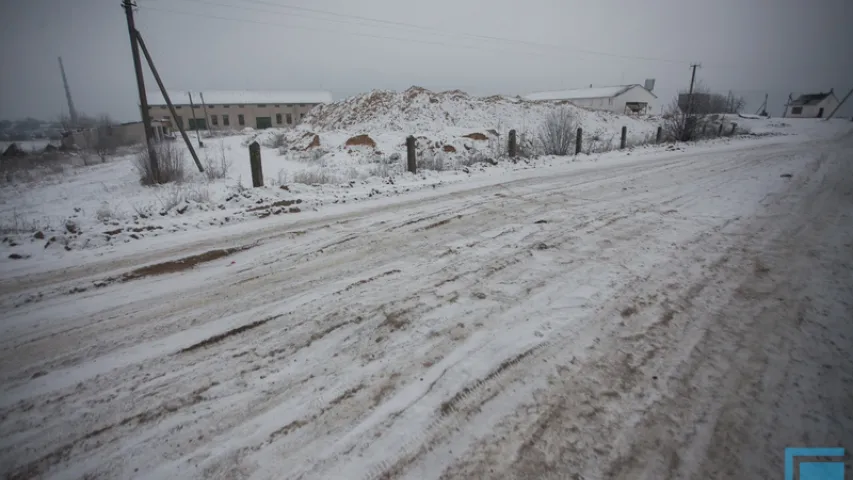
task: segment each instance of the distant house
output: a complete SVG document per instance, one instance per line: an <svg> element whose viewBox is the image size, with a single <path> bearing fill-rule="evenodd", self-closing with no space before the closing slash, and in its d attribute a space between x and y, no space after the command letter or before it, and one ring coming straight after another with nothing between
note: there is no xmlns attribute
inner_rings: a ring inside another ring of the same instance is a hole
<svg viewBox="0 0 853 480"><path fill-rule="evenodd" d="M192 107L188 91L168 91L169 97L176 109L178 124L188 129L239 129L250 127L259 129L291 126L299 123L311 109L318 105L332 102L332 93L321 91L214 91L192 92ZM147 94L151 118L175 128L165 99L160 92L156 91Z"/></svg>
<svg viewBox="0 0 853 480"><path fill-rule="evenodd" d="M603 110L621 114L648 114L653 112L657 101L657 96L650 90L639 84L589 88L555 91L532 93L522 97L530 101L569 101L575 105L597 110Z"/></svg>
<svg viewBox="0 0 853 480"><path fill-rule="evenodd" d="M835 95L833 89L826 93L806 94L801 95L796 99L789 102L786 106L783 117L792 118L822 118L832 112L839 105L839 100Z"/></svg>

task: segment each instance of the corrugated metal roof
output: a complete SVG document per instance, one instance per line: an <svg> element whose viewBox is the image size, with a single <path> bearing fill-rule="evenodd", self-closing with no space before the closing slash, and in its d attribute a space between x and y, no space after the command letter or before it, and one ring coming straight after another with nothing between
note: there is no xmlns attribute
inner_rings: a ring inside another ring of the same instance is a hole
<svg viewBox="0 0 853 480"><path fill-rule="evenodd" d="M202 92L192 91L192 98L194 103L201 104L199 93L203 94L205 103L209 105L215 105L226 104L230 105L243 104L308 104L329 103L333 101L331 93L324 91L233 91L211 90ZM174 90L167 90L170 100L176 105L189 105L188 91ZM166 105L166 102L160 91L152 91L147 93L148 105Z"/></svg>
<svg viewBox="0 0 853 480"><path fill-rule="evenodd" d="M602 87L588 88L554 91L532 93L522 97L526 100L536 101L551 100L567 100L582 99L605 98L611 98L620 95L630 89L635 87L644 88L640 85L634 84L632 85L626 85Z"/></svg>

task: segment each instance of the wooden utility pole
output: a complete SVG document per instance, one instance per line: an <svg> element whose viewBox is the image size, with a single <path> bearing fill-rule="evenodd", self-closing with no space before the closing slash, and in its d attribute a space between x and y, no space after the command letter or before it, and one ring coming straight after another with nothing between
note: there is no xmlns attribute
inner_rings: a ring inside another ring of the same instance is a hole
<svg viewBox="0 0 853 480"><path fill-rule="evenodd" d="M792 96L793 96L792 92L789 96L787 101L784 107L782 118L786 118L787 113L789 105L791 104L793 100Z"/></svg>
<svg viewBox="0 0 853 480"><path fill-rule="evenodd" d="M845 96L839 104L830 114L826 119L827 120L831 119L834 115L848 99L853 93L853 88L851 88L851 89Z"/></svg>
<svg viewBox="0 0 853 480"><path fill-rule="evenodd" d="M181 122L178 122L178 116L169 96L153 62L153 60L142 38L140 33L136 30L136 37L148 64L166 102L172 116L184 140L199 171L204 173L204 169Z"/></svg>
<svg viewBox="0 0 853 480"><path fill-rule="evenodd" d="M692 64L691 66L692 72L689 90L688 97L687 115L690 116L692 112L693 100L693 93L697 68L702 66L699 64Z"/></svg>
<svg viewBox="0 0 853 480"><path fill-rule="evenodd" d="M208 113L206 109L206 105L205 101L203 97L203 92L199 92L199 96L201 101L205 117L205 123L207 127L210 136L212 136L211 126L210 119Z"/></svg>
<svg viewBox="0 0 853 480"><path fill-rule="evenodd" d="M194 104L191 92L188 92L188 95L194 123L195 130L197 134L197 140L200 148L203 148L203 144L200 137L200 134L194 108Z"/></svg>
<svg viewBox="0 0 853 480"><path fill-rule="evenodd" d="M756 115L760 115L764 113L766 113L768 98L768 94L765 94L765 98L763 103L758 109L756 112Z"/></svg>
<svg viewBox="0 0 853 480"><path fill-rule="evenodd" d="M154 146L154 137L145 87L140 56L138 39L140 38L136 29L133 14L133 9L136 5L130 0L123 0L122 6L125 10L134 66L138 90L141 111L141 115L144 127L151 171L153 178L158 182L160 177L159 170L159 165Z"/></svg>

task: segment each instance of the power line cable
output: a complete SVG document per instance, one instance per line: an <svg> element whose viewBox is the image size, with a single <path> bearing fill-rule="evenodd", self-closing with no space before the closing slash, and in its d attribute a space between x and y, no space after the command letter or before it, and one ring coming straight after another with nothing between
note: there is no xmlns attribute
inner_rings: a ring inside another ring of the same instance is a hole
<svg viewBox="0 0 853 480"><path fill-rule="evenodd" d="M643 56L627 55L561 46L557 45L485 35L463 33L408 23L326 11L317 9L281 4L259 0L243 0L252 3L327 15L354 20L371 22L409 28L413 28L439 34L480 40L497 41L522 45L527 47L544 48L552 50L558 50L563 53L577 53L596 56L602 56L632 60L651 61L678 64L691 64L687 61ZM209 14L205 14L184 12L149 6L145 8L169 12L204 17L264 24L279 25L291 28L339 33L383 39L409 41L417 43L422 43L455 47L476 48L472 46L454 45L445 43L407 38L383 36L373 34L312 29L308 27L278 24L270 22L222 17ZM369 26L362 23L355 23L283 12L256 8L240 5L220 3L209 0L185 0L229 8L268 13L284 16L293 16L324 21L365 26Z"/></svg>

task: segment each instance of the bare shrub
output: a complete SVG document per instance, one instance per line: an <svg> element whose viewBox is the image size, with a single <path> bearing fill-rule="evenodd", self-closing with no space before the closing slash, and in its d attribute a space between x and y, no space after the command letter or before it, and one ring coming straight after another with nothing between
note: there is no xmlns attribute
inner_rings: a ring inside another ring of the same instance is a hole
<svg viewBox="0 0 853 480"><path fill-rule="evenodd" d="M481 163L485 163L493 165L498 163L486 153L478 151L476 151L467 157L463 157L457 160L457 167L469 167L476 164Z"/></svg>
<svg viewBox="0 0 853 480"><path fill-rule="evenodd" d="M593 136L585 140L586 147L583 152L588 155L611 152L615 148L614 144L616 137L615 133L609 137L605 137L600 134L594 134Z"/></svg>
<svg viewBox="0 0 853 480"><path fill-rule="evenodd" d="M690 141L696 139L706 127L706 115L699 113L690 113L682 109L679 105L677 97L670 105L664 114L662 124L663 134L666 139L670 141Z"/></svg>
<svg viewBox="0 0 853 480"><path fill-rule="evenodd" d="M286 150L287 144L286 135L284 132L276 133L271 142L271 147L279 150L284 149Z"/></svg>
<svg viewBox="0 0 853 480"><path fill-rule="evenodd" d="M185 186L187 187L186 191L184 195L184 200L193 202L198 203L210 203L210 194L209 189L206 185L190 184Z"/></svg>
<svg viewBox="0 0 853 480"><path fill-rule="evenodd" d="M47 180L52 177L65 175L72 165L75 157L62 152L43 152L28 154L24 156L3 157L0 161L0 184L31 183Z"/></svg>
<svg viewBox="0 0 853 480"><path fill-rule="evenodd" d="M418 170L423 170L444 171L446 162L445 156L444 152L439 151L436 154L428 150L417 157L416 165Z"/></svg>
<svg viewBox="0 0 853 480"><path fill-rule="evenodd" d="M231 166L231 163L228 159L225 150L224 143L220 140L218 149L214 155L210 155L206 149L204 161L205 163L205 175L209 181L226 178Z"/></svg>
<svg viewBox="0 0 853 480"><path fill-rule="evenodd" d="M116 219L119 217L118 211L107 202L105 200L101 205L96 212L96 216L98 220L103 223L107 223L111 220Z"/></svg>
<svg viewBox="0 0 853 480"><path fill-rule="evenodd" d="M390 156L378 155L380 156L375 157L375 162L368 168L368 175L371 176L383 178L387 178L392 177L402 172L403 167L401 161L401 156L398 154L394 154Z"/></svg>
<svg viewBox="0 0 853 480"><path fill-rule="evenodd" d="M146 186L174 182L180 183L186 180L185 162L184 153L178 146L170 142L163 142L155 145L153 149L158 160L159 171L157 175L152 170L148 151L144 150L134 156L135 167L139 174L141 183Z"/></svg>
<svg viewBox="0 0 853 480"><path fill-rule="evenodd" d="M329 184L338 183L336 178L329 174L323 168L315 168L294 172L292 175L292 183L299 183L308 185Z"/></svg>
<svg viewBox="0 0 853 480"><path fill-rule="evenodd" d="M569 155L573 148L576 132L576 123L573 111L566 107L549 112L542 124L538 133L538 139L544 154L562 156Z"/></svg>

